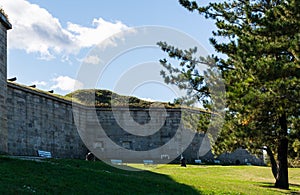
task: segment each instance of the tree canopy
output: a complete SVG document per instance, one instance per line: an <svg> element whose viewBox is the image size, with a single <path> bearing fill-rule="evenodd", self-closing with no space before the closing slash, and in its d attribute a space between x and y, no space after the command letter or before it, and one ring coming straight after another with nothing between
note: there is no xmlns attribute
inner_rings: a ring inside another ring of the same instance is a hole
<svg viewBox="0 0 300 195"><path fill-rule="evenodd" d="M180 0L180 4L190 11L195 11L207 18L213 19L217 28L210 41L218 53L226 54L226 58L221 58L214 56L207 58L209 62L213 58L225 81L226 91L226 121L213 148L218 153L229 151L242 147L247 149L254 153L260 152L264 148L270 157L276 187L289 189L288 176L288 154L295 158L299 157L299 150L300 130L299 126L300 116L300 9L300 1L296 0L234 0L217 3L210 3L205 6L199 6L196 1ZM172 70L172 65L165 59L161 61L169 74L163 73L164 78L182 78L171 83L184 87L183 82L189 82L198 100L203 101L208 105L215 102L209 102L207 98L199 98L211 96L202 74L191 76L195 70L195 66L190 66L196 63L203 62L203 58L199 59L192 57L194 51L185 52L167 45L166 43L159 43L163 50L167 52L171 58L176 58L182 61L179 65L183 68L178 72Z"/></svg>

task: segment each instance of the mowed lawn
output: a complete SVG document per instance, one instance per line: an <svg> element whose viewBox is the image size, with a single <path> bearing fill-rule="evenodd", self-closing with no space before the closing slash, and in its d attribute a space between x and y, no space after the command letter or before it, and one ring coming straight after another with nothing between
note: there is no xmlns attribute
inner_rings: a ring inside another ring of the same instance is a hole
<svg viewBox="0 0 300 195"><path fill-rule="evenodd" d="M188 185L200 192L206 192L203 194L300 194L300 168L289 169L291 187L290 185L290 191L273 188L275 180L272 175L270 167L248 166L221 166L189 165L186 169L177 165L162 165L152 169L153 172L167 175L177 182ZM143 168L143 165L135 165L135 167Z"/></svg>
<svg viewBox="0 0 300 195"><path fill-rule="evenodd" d="M129 166L145 169L145 171L127 171L109 166L99 161L93 162L89 162L82 160L60 160L56 159L46 160L39 162L27 160L19 160L6 157L0 157L0 194L300 194L300 169L290 169L289 173L290 175L291 190L279 190L272 187L274 181L269 167L243 166L219 166L189 165L185 168L178 165L167 165L147 166L134 164Z"/></svg>

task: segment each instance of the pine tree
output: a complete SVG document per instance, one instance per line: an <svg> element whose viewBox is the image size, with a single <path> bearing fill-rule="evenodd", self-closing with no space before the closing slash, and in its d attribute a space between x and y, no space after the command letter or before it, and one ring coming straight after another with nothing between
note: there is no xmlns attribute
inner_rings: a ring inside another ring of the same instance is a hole
<svg viewBox="0 0 300 195"><path fill-rule="evenodd" d="M200 6L195 2L187 0L179 0L180 4L190 11L196 11L207 18L215 19L215 24L218 29L213 32L213 36L210 40L216 51L226 55L225 59L215 57L217 67L221 70L226 83L226 95L227 107L226 122L214 146L215 152L220 153L242 147L256 153L264 149L270 157L272 172L276 181L275 187L289 189L288 176L288 156L289 146L298 147L297 142L300 138L299 120L300 116L300 9L300 1L296 0L234 0L217 3L210 3L206 6ZM195 66L189 64L202 62L193 58L193 50L185 51L171 47L164 43L159 43L163 50L167 52L171 58L176 58L181 61L180 65L184 68L178 72L172 70L172 66L165 60L160 61L169 72L169 74L162 72L165 79L172 78L173 83L185 88L184 82L192 83L194 94L199 99L210 96L209 89L203 79L203 75L190 76L195 70ZM208 105L214 102L206 102ZM173 80L177 78L182 80ZM207 98L201 100L207 101Z"/></svg>

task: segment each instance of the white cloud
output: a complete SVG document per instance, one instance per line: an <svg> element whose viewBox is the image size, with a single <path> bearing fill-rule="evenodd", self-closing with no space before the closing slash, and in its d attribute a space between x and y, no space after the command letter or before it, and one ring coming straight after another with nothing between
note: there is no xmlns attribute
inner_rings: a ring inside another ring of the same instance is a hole
<svg viewBox="0 0 300 195"><path fill-rule="evenodd" d="M50 88L53 89L59 89L63 91L73 91L75 87L77 88L81 88L78 86L82 86L82 84L78 81L77 81L74 79L67 76L61 76L57 77L51 80L57 83Z"/></svg>
<svg viewBox="0 0 300 195"><path fill-rule="evenodd" d="M44 81L33 81L32 84L39 86L45 86L48 84Z"/></svg>
<svg viewBox="0 0 300 195"><path fill-rule="evenodd" d="M155 102L158 101L151 98L146 98L138 97L139 99L150 102Z"/></svg>
<svg viewBox="0 0 300 195"><path fill-rule="evenodd" d="M100 60L101 61L99 57L95 55L90 55L92 56L89 56L83 59L83 62L89 64L95 64L95 65L99 64Z"/></svg>
<svg viewBox="0 0 300 195"><path fill-rule="evenodd" d="M118 21L115 23L108 22L101 18L97 19L94 19L92 25L93 23L94 28L83 27L77 24L74 24L70 22L68 23L67 30L75 35L78 46L79 45L82 47L90 47L104 40L114 34L119 32L124 29L127 29L127 26Z"/></svg>
<svg viewBox="0 0 300 195"><path fill-rule="evenodd" d="M10 22L12 23L13 29L9 31L9 47L11 48L22 49L29 53L39 53L42 59L51 59L56 57L57 55L64 56L78 53L83 48L91 47L112 35L119 32L124 29L129 28L119 21L112 23L100 18L93 20L93 27L85 27L69 22L68 21L67 28L63 28L59 20L53 16L46 9L42 8L35 4L32 4L25 0L2 0L1 3L5 11L8 15Z"/></svg>

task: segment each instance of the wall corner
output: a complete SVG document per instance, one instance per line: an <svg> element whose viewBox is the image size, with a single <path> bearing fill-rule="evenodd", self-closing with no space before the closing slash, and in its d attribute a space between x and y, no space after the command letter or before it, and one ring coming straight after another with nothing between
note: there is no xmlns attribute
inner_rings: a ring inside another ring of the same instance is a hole
<svg viewBox="0 0 300 195"><path fill-rule="evenodd" d="M7 30L8 30L12 28L12 26L9 22L5 14L2 9L0 12L0 153L4 154L8 153L8 140L7 119L7 107L6 103L7 97Z"/></svg>

